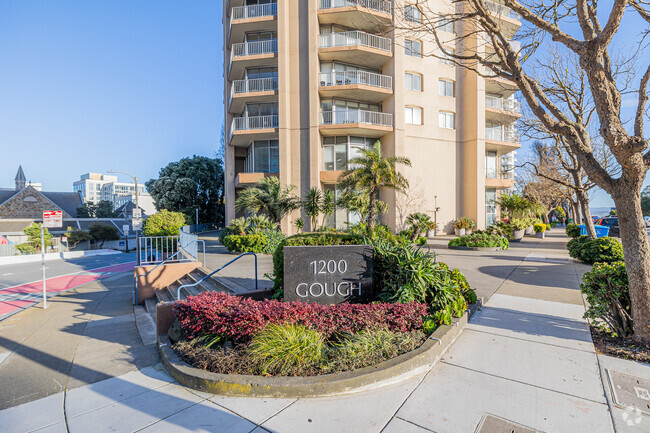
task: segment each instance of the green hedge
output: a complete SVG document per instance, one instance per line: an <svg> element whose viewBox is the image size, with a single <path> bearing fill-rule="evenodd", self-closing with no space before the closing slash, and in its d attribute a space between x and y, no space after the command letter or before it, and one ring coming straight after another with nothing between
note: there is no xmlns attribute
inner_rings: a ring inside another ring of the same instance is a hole
<svg viewBox="0 0 650 433"><path fill-rule="evenodd" d="M274 275L271 277L274 282L274 298L279 298L283 296L284 246L318 246L341 245L360 245L364 243L364 236L344 233L315 233L299 234L288 237L278 244L273 254Z"/></svg>
<svg viewBox="0 0 650 433"><path fill-rule="evenodd" d="M581 230L579 226L576 224L569 223L571 224L567 224L566 229L566 235L572 238L577 238L582 235L580 235Z"/></svg>
<svg viewBox="0 0 650 433"><path fill-rule="evenodd" d="M449 241L448 246L452 247L456 246L469 247L486 247L484 248L495 247L504 250L509 249L509 243L506 238L496 234L478 233L474 233L472 234L455 238Z"/></svg>
<svg viewBox="0 0 650 433"><path fill-rule="evenodd" d="M570 256L579 260L584 263L591 264L598 262L610 263L624 260L623 248L621 243L617 239L609 237L598 238L591 240L586 236L582 235L568 242L567 247Z"/></svg>
<svg viewBox="0 0 650 433"><path fill-rule="evenodd" d="M285 236L281 231L265 229L258 232L244 235L227 235L221 238L221 241L228 250L234 252L249 252L269 254L274 253L279 244L285 239Z"/></svg>
<svg viewBox="0 0 650 433"><path fill-rule="evenodd" d="M623 262L615 262L610 264L606 263L596 263L591 271L583 275L581 290L586 296L588 307L584 317L600 322L604 322L608 327L607 331L612 334L625 337L633 334L633 322L626 270Z"/></svg>

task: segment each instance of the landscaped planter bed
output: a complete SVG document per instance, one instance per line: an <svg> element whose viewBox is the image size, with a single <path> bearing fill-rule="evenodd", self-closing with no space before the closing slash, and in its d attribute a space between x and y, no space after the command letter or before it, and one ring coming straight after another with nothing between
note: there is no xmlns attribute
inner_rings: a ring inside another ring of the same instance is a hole
<svg viewBox="0 0 650 433"><path fill-rule="evenodd" d="M302 377L272 377L214 373L194 367L181 360L171 347L171 342L167 336L159 336L158 345L163 362L170 374L182 385L198 390L223 395L239 396L288 398L309 397L356 392L385 385L414 376L431 368L440 358L462 331L473 314L480 308L482 301L478 300L476 304L471 305L461 318L454 321L453 325L442 325L418 348L375 365L339 373Z"/></svg>
<svg viewBox="0 0 650 433"><path fill-rule="evenodd" d="M449 249L461 250L472 251L479 251L488 252L501 251L502 249L503 248L495 247L477 247L455 246L448 246Z"/></svg>

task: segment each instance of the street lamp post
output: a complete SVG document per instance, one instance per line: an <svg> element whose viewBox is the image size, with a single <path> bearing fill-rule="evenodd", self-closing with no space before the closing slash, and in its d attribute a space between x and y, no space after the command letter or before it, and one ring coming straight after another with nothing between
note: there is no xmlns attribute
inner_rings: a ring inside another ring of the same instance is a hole
<svg viewBox="0 0 650 433"><path fill-rule="evenodd" d="M138 187L138 181L137 177L127 173L115 170L111 170L107 173L117 173L125 175L134 179L135 187L135 202L136 208L139 212ZM137 260L137 264L139 267L141 263L140 244L139 239L140 229L136 230L136 246ZM128 247L128 236L126 242ZM133 222L133 217L132 220Z"/></svg>

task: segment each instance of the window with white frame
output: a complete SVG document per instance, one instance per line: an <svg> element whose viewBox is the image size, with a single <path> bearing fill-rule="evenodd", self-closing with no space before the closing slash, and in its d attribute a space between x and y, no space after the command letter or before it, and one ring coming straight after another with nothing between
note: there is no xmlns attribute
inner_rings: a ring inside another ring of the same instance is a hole
<svg viewBox="0 0 650 433"><path fill-rule="evenodd" d="M455 85L454 81L441 79L439 81L439 94L442 96L455 97Z"/></svg>
<svg viewBox="0 0 650 433"><path fill-rule="evenodd" d="M417 40L415 40L405 39L405 54L410 56L421 57L422 57L422 42Z"/></svg>
<svg viewBox="0 0 650 433"><path fill-rule="evenodd" d="M442 22L441 20L441 25L439 26L439 30L450 33L454 33L454 21L444 20Z"/></svg>
<svg viewBox="0 0 650 433"><path fill-rule="evenodd" d="M405 74L405 89L409 90L421 92L422 90L422 75L417 73L407 72Z"/></svg>
<svg viewBox="0 0 650 433"><path fill-rule="evenodd" d="M251 173L279 173L279 141L277 140L261 140L255 141L249 146L244 164L244 172Z"/></svg>
<svg viewBox="0 0 650 433"><path fill-rule="evenodd" d="M439 60L441 63L449 65L454 66L455 64L451 55L447 54L441 50L438 51ZM447 47L444 47L444 50L449 53L453 53L455 49Z"/></svg>
<svg viewBox="0 0 650 433"><path fill-rule="evenodd" d="M322 143L323 147L323 171L330 171L346 170L348 168L348 162L353 159L360 157L363 149L372 149L377 140L376 138L353 136L338 136L334 137L323 137Z"/></svg>
<svg viewBox="0 0 650 433"><path fill-rule="evenodd" d="M420 107L406 106L405 109L405 123L408 124L418 125L422 125L422 110Z"/></svg>
<svg viewBox="0 0 650 433"><path fill-rule="evenodd" d="M404 7L404 11L405 19L408 21L416 23L421 23L422 21L422 13L420 9L415 5L407 5Z"/></svg>
<svg viewBox="0 0 650 433"><path fill-rule="evenodd" d="M439 114L439 126L440 128L449 129L455 129L455 114L451 112L446 112L440 111Z"/></svg>

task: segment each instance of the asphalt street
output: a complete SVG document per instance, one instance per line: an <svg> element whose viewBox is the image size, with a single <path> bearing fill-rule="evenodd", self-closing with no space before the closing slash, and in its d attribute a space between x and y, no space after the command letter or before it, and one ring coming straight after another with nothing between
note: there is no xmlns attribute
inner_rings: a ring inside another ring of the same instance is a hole
<svg viewBox="0 0 650 433"><path fill-rule="evenodd" d="M54 260L46 262L46 278L51 278L118 264L136 261L136 253L121 253L115 254L87 257L63 260ZM0 291L7 288L40 280L42 278L41 261L29 263L4 265L0 265Z"/></svg>

